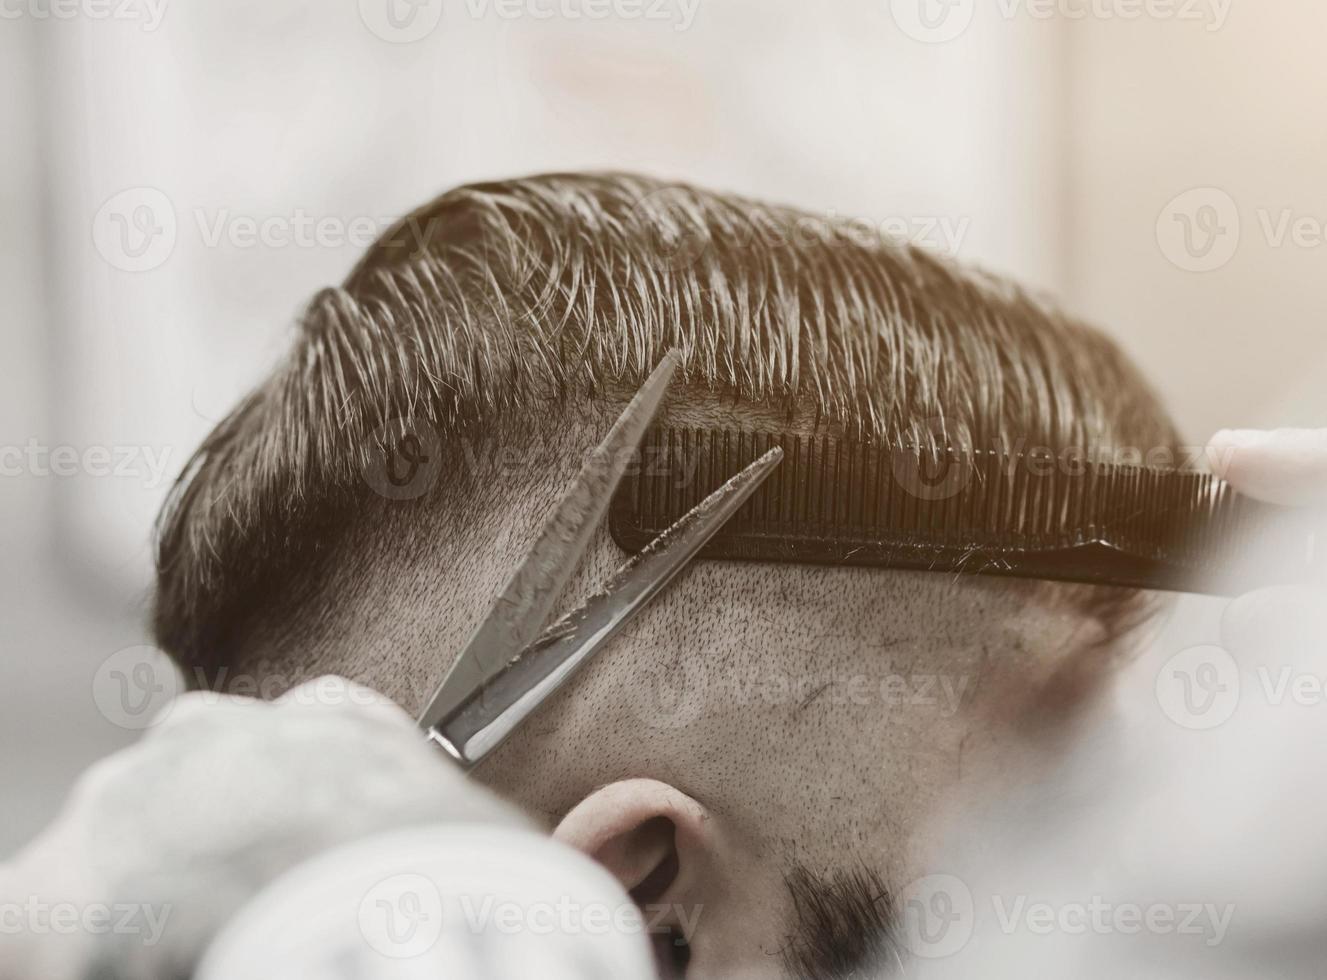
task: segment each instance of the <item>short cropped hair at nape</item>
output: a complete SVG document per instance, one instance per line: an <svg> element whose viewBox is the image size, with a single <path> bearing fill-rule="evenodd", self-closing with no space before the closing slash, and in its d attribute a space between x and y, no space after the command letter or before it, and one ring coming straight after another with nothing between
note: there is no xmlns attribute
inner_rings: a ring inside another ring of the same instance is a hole
<svg viewBox="0 0 1327 980"><path fill-rule="evenodd" d="M1016 440L1056 450L1101 445L1174 446L1174 427L1139 372L1105 336L1006 281L875 232L867 221L825 220L805 212L629 174L555 174L462 187L446 193L384 234L344 285L316 294L301 318L289 352L273 373L209 434L173 490L158 522L155 622L159 643L186 663L214 665L252 605L273 600L272 568L292 568L337 521L354 520L355 502L370 493L361 476L379 429L390 420L425 423L445 436L533 411L639 383L670 347L681 350L683 380L746 404L806 413L857 437L1004 447Z"/></svg>

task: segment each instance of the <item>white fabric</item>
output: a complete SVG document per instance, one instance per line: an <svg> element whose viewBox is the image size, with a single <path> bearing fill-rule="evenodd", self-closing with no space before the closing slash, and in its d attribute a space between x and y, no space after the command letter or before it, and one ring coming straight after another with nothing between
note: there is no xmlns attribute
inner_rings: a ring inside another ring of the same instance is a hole
<svg viewBox="0 0 1327 980"><path fill-rule="evenodd" d="M327 852L286 873L255 898L224 929L204 958L196 980L422 980L443 977L452 980L645 980L655 975L644 924L633 902L609 874L575 850L527 830L452 825L390 832Z"/></svg>
<svg viewBox="0 0 1327 980"><path fill-rule="evenodd" d="M0 870L0 980L81 980L89 976L173 977L191 975L200 955L224 925L260 891L284 873L331 849L395 830L431 825L530 828L529 820L465 775L423 738L410 716L378 694L340 678L326 677L296 687L274 703L195 692L171 701L136 744L109 757L82 774L58 819Z"/></svg>

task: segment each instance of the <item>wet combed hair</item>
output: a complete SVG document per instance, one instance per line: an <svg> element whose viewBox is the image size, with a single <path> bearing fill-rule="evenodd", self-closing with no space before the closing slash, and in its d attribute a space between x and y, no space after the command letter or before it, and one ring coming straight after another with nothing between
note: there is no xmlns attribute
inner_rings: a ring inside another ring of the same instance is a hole
<svg viewBox="0 0 1327 980"><path fill-rule="evenodd" d="M1108 339L1018 288L922 249L883 238L864 226L637 176L560 174L473 185L448 192L398 225L371 249L344 287L323 290L310 302L285 361L208 436L175 487L159 520L155 625L160 644L188 664L217 666L239 629L263 605L314 588L300 579L301 559L370 492L361 477L383 423L397 418L426 423L445 435L548 408L548 399L586 399L610 386L637 385L670 347L682 350L685 383L729 394L737 402L806 413L853 434L884 438L947 438L952 431L981 446L1016 441L1056 449L1105 445L1174 446L1172 424L1137 370Z"/></svg>

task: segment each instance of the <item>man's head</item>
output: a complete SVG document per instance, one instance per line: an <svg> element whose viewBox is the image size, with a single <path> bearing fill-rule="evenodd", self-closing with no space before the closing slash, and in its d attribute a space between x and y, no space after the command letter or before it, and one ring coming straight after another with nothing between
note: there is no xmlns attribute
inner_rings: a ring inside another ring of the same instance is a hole
<svg viewBox="0 0 1327 980"><path fill-rule="evenodd" d="M680 347L684 365L662 422L769 432L1081 449L1172 446L1175 433L1148 388L1110 342L1010 286L851 226L631 176L554 176L462 188L425 207L373 248L345 286L312 301L288 360L208 438L162 516L157 622L160 643L212 685L343 673L419 710L529 545L557 495L663 351ZM871 957L892 957L899 893L918 872L929 819L954 787L1018 764L1089 701L1144 601L1134 593L970 576L787 564L698 562L479 769L477 775L614 870L641 904L667 906L665 924L687 934L693 975L850 974ZM624 558L603 532L568 595L584 595Z"/></svg>

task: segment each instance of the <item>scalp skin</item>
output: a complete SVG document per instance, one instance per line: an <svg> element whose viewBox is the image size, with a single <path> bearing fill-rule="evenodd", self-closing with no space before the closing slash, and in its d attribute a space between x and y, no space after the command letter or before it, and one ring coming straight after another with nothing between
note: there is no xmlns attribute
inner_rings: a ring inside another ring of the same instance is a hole
<svg viewBox="0 0 1327 980"><path fill-rule="evenodd" d="M878 868L896 891L915 875L936 807L963 787L1018 770L1046 733L1077 713L1082 685L1063 685L1065 674L1100 676L1116 654L1100 626L1041 583L945 574L802 565L703 561L694 563L613 642L480 767L477 776L549 829L595 788L625 779L651 777L701 802L719 825L745 897L714 907L707 924L717 929L740 910L765 954L775 955L789 911L780 879L794 864L824 874L851 862ZM277 678L282 686L331 671L381 690L413 713L419 711L532 542L553 503L621 406L614 402L598 406L570 427L563 420L514 428L503 440L523 463L443 478L438 493L413 504L372 498L324 557L319 599L255 629L244 645L252 654L231 676ZM602 529L563 601L572 605L605 579L625 557Z"/></svg>

